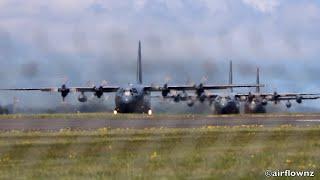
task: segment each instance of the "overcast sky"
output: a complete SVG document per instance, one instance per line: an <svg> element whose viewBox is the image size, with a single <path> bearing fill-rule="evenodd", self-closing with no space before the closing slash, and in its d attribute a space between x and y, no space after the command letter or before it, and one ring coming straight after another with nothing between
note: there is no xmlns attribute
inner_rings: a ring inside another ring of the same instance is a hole
<svg viewBox="0 0 320 180"><path fill-rule="evenodd" d="M209 76L209 82L226 82L228 60L233 59L235 66L236 81L243 83L254 79L255 66L260 66L264 83L270 84L269 89L274 89L286 91L315 91L319 89L318 72L320 68L318 58L320 47L320 2L316 0L120 0L27 0L1 0L0 5L0 60L3 64L0 68L0 81L2 87L41 86L53 86L62 84L63 77L68 77L70 85L85 85L88 80L98 83L105 79L114 84L125 83L135 81L135 68L137 53L137 43L141 39L143 47L144 78L147 83L160 83L169 75L173 82L184 82L188 79L198 82L205 75ZM2 101L9 102L10 96L1 94Z"/></svg>
<svg viewBox="0 0 320 180"><path fill-rule="evenodd" d="M10 38L15 48L23 48L34 53L57 53L71 55L80 53L97 54L114 52L113 48L117 48L119 52L133 53L136 49L131 47L140 39L146 44L146 50L152 49L152 53L144 52L149 56L163 55L167 58L198 56L204 56L224 59L229 58L264 59L273 60L286 59L292 59L308 60L316 58L319 45L319 22L320 14L318 1L296 0L188 0L124 0L120 1L114 0L67 0L41 1L31 0L27 2L18 0L2 0L0 4L2 38Z"/></svg>

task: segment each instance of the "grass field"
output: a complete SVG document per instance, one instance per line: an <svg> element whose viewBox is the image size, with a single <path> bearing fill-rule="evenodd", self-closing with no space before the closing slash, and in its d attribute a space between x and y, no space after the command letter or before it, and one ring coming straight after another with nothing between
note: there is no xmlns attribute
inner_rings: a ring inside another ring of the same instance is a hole
<svg viewBox="0 0 320 180"><path fill-rule="evenodd" d="M277 170L315 170L315 176L319 178L320 163L320 127L301 127L281 126L274 128L268 128L260 126L218 127L209 126L195 129L169 129L165 128L136 130L132 129L101 129L94 131L78 131L62 130L58 132L25 132L13 131L0 133L0 179L14 179L21 177L32 179L45 179L49 178L54 179L62 178L71 179L105 178L122 179L163 179L228 178L258 179L265 178L264 171L268 169Z"/></svg>

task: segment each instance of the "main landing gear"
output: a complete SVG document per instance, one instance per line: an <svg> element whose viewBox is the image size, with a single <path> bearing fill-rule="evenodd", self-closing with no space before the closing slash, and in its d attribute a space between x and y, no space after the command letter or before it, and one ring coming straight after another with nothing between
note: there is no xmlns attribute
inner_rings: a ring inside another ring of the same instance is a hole
<svg viewBox="0 0 320 180"><path fill-rule="evenodd" d="M150 117L153 113L151 109L150 108L147 112L147 113ZM116 111L115 109L113 112L114 115L117 115L118 113L117 109Z"/></svg>

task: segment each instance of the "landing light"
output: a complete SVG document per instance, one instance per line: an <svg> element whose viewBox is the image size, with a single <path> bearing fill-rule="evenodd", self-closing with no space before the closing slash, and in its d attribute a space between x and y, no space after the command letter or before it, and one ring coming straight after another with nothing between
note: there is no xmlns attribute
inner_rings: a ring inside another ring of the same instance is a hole
<svg viewBox="0 0 320 180"><path fill-rule="evenodd" d="M131 92L129 91L125 91L124 94L126 96L130 96L131 94Z"/></svg>
<svg viewBox="0 0 320 180"><path fill-rule="evenodd" d="M152 115L152 110L148 110L148 115Z"/></svg>
<svg viewBox="0 0 320 180"><path fill-rule="evenodd" d="M118 113L115 109L113 112L114 116L115 115Z"/></svg>

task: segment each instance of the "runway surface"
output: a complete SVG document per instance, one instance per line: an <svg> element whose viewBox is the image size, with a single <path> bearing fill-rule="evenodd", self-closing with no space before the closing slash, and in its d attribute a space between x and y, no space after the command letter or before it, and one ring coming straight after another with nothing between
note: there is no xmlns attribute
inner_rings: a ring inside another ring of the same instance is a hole
<svg viewBox="0 0 320 180"><path fill-rule="evenodd" d="M277 116L278 115L267 116L200 116L188 118L183 117L179 120L179 116L164 118L145 118L142 114L140 119L138 115L132 119L117 119L105 117L106 118L69 118L65 119L61 118L32 118L28 117L10 118L0 118L0 131L15 130L23 130L27 131L32 130L49 130L72 129L80 129L85 130L102 128L106 127L111 128L158 128L162 127L173 128L194 128L208 126L230 126L253 125L262 125L268 127L273 127L282 125L303 126L320 126L320 114L318 115L285 115Z"/></svg>

